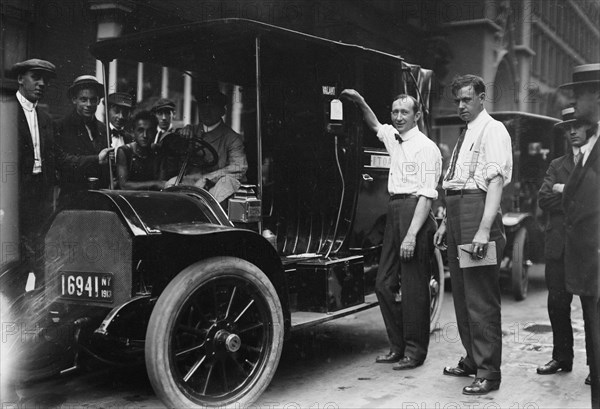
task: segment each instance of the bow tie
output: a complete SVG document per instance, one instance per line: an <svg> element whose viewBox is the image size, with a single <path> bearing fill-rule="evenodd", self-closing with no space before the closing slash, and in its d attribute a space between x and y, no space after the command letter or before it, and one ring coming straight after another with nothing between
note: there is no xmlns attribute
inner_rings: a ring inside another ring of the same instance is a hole
<svg viewBox="0 0 600 409"><path fill-rule="evenodd" d="M121 129L121 130L114 128L112 129L111 130L111 136L114 137L118 138L124 136L125 133L124 130Z"/></svg>
<svg viewBox="0 0 600 409"><path fill-rule="evenodd" d="M400 144L404 142L403 141L400 135L399 134L395 134L395 138Z"/></svg>

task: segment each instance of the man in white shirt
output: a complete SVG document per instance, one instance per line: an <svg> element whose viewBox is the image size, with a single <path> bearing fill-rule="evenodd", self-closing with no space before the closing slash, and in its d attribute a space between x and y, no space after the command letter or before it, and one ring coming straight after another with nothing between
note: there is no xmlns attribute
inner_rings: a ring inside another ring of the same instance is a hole
<svg viewBox="0 0 600 409"><path fill-rule="evenodd" d="M443 184L446 194L447 215L434 236L436 246L443 246L444 237L447 237L448 264L450 269L455 310L460 338L466 352L466 357L460 360L457 366L444 368L443 374L453 376L476 376L472 384L463 388L463 393L469 395L482 395L499 388L501 377L500 369L502 344L499 274L499 267L506 241L500 206L503 188L512 180L512 153L510 136L502 123L493 119L484 108L486 89L482 78L472 75L465 75L454 80L451 86L459 116L466 124L454 150ZM466 268L460 268L458 257L458 245L471 244L470 253L474 259L482 259L487 256L487 250L490 240L496 243L496 253L488 256L496 258L496 264Z"/></svg>
<svg viewBox="0 0 600 409"><path fill-rule="evenodd" d="M133 135L129 133L127 127L129 124L134 103L133 98L130 94L122 92L111 93L107 98L107 104L109 112L109 124L111 135L111 147L116 151L117 148L125 144L133 142Z"/></svg>
<svg viewBox="0 0 600 409"><path fill-rule="evenodd" d="M590 124L589 141L582 147L583 157L575 167L563 190L563 205L565 212L565 284L568 291L580 296L583 313L586 341L586 349L590 371L592 408L600 407L600 236L600 146L597 142L600 132L600 63L577 66L573 71L573 82L560 87L573 89L576 100L575 117Z"/></svg>
<svg viewBox="0 0 600 409"><path fill-rule="evenodd" d="M12 72L16 76L19 86L15 96L20 106L17 117L18 129L19 163L19 226L21 241L21 261L29 270L33 270L36 263L41 256L39 246L41 229L52 213L54 186L56 181L53 150L54 140L54 124L49 116L38 107L38 102L42 98L52 79L56 77L55 65L47 61L38 59L30 59L13 65ZM21 294L25 289L26 271L23 276L18 278L14 286L3 283L3 292L10 293L9 288L15 290L13 295Z"/></svg>
<svg viewBox="0 0 600 409"><path fill-rule="evenodd" d="M431 210L432 203L437 197L436 187L441 173L441 154L435 143L419 130L417 124L421 114L419 103L412 96L400 95L393 100L391 115L392 125L380 123L364 99L357 91L346 89L339 96L355 102L363 112L365 122L385 145L391 159L388 183L388 190L391 196L388 208L383 244L376 281L376 292L387 331L390 344L390 353L376 357L378 363L397 363L392 369L399 370L413 369L423 364L428 352L430 323L429 264L433 249L432 240L436 225ZM401 287L401 303L396 298Z"/></svg>

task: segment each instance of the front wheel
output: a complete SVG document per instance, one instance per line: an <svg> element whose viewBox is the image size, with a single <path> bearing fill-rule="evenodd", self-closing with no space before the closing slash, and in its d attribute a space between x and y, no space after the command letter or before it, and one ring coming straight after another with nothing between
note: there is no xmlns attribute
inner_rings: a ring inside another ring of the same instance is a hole
<svg viewBox="0 0 600 409"><path fill-rule="evenodd" d="M201 261L185 269L172 280L160 296L151 316L146 336L145 358L150 381L159 398L170 408L191 407L225 407L235 403L244 407L256 400L270 382L276 370L283 346L284 326L282 307L275 289L266 275L254 265L242 259L231 257L221 257Z"/></svg>

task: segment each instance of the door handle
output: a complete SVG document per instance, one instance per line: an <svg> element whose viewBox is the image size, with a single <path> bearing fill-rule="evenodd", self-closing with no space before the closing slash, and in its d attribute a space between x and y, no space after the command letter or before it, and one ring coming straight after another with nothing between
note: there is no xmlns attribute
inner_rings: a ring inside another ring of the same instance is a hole
<svg viewBox="0 0 600 409"><path fill-rule="evenodd" d="M367 182L372 182L374 180L370 175L365 173L366 174L362 174L362 179Z"/></svg>

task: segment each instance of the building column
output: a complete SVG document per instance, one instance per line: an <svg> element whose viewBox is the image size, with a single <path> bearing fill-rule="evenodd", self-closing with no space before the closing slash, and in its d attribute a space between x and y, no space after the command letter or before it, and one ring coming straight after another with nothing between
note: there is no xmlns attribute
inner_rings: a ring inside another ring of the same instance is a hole
<svg viewBox="0 0 600 409"><path fill-rule="evenodd" d="M97 15L97 40L101 40L118 37L122 34L123 28L124 17L132 11L134 5L132 1L128 0L89 0L90 8ZM116 92L117 88L117 60L112 60L109 65L108 80L108 93ZM96 76L99 82L104 83L102 62L96 61ZM104 121L104 106L101 104L96 112L96 116L100 121Z"/></svg>

